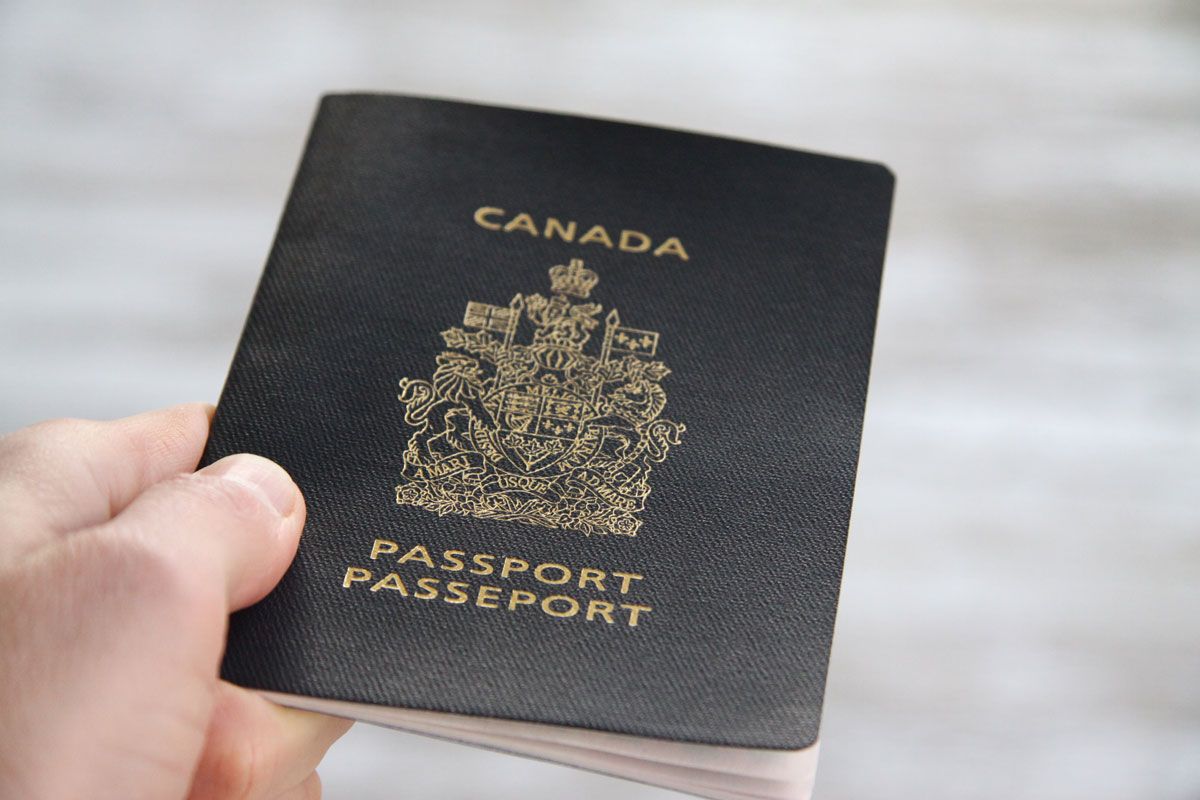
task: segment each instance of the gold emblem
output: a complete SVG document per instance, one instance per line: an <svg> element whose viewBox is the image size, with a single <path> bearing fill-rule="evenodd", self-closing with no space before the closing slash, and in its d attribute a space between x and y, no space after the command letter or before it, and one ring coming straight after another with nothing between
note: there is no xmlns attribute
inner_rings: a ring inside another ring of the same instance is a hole
<svg viewBox="0 0 1200 800"><path fill-rule="evenodd" d="M583 352L594 330L601 325L599 303L585 302L600 278L577 259L550 269L551 297L517 294L507 307L472 301L467 304L462 327L441 332L448 349L439 355L432 381L402 378L399 398L406 406L405 422L419 428L410 439L404 454L403 482L397 488L397 503L423 507L440 515L458 514L595 533L636 534L649 490L650 464L663 461L670 446L678 444L686 426L659 418L667 399L660 382L671 371L657 359L659 333L623 326L615 308L606 315L599 357ZM530 344L514 343L521 328L533 327Z"/></svg>

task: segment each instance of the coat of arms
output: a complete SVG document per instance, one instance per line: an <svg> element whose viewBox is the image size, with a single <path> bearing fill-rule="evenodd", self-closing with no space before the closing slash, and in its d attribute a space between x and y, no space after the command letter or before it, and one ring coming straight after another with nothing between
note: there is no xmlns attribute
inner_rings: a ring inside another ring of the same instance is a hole
<svg viewBox="0 0 1200 800"><path fill-rule="evenodd" d="M624 326L615 308L603 318L603 336L598 357L584 352L603 306L586 301L599 276L576 258L567 265L550 268L551 296L517 294L507 307L469 301L461 327L450 328L440 334L449 349L439 355L432 381L402 378L399 399L406 404L405 422L419 428L410 439L404 454L403 482L397 488L397 503L419 506L442 515L451 513L595 533L636 534L649 489L650 464L663 461L670 446L678 444L685 425L659 418L667 400L660 381L671 372L657 359L659 333ZM530 344L515 343L520 331L533 327Z"/></svg>

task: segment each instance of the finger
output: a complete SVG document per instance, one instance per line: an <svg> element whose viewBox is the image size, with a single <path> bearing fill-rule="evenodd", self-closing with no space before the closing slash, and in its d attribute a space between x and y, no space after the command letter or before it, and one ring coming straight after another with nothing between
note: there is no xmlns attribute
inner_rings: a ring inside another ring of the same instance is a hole
<svg viewBox="0 0 1200 800"><path fill-rule="evenodd" d="M199 461L208 433L213 407L195 402L110 422L79 420L55 420L31 426L0 438L0 506L6 510L6 551L13 556L65 532L102 523L118 513L149 486L179 474L191 472Z"/></svg>
<svg viewBox="0 0 1200 800"><path fill-rule="evenodd" d="M314 771L299 785L283 792L276 796L275 800L320 800L322 793L322 784L318 773Z"/></svg>
<svg viewBox="0 0 1200 800"><path fill-rule="evenodd" d="M178 580L199 594L220 591L223 613L245 607L264 597L277 584L293 558L306 514L302 494L285 471L269 459L243 453L223 459L195 473L180 476L151 486L110 522L94 530L95 535L120 538L159 555Z"/></svg>
<svg viewBox="0 0 1200 800"><path fill-rule="evenodd" d="M351 725L351 721L279 706L247 690L223 682L218 685L218 693L205 744L195 775L189 800L210 800L239 798L258 800L285 796L308 797L303 792L319 791L321 785L313 772L328 749Z"/></svg>
<svg viewBox="0 0 1200 800"><path fill-rule="evenodd" d="M149 487L112 520L66 537L16 564L0 566L0 684L20 687L19 702L0 705L0 741L21 743L15 759L54 765L48 776L71 785L82 774L105 791L49 792L37 796L179 797L186 788L207 737L228 611L263 596L279 579L294 553L305 512L299 492L282 468L256 455L229 457L197 473L179 476ZM61 713L38 714L51 706Z"/></svg>

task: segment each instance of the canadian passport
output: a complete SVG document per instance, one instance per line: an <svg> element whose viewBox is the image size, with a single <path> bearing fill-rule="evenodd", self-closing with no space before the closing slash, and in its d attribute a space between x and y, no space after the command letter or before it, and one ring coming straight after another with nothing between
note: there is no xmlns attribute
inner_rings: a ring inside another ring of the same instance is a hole
<svg viewBox="0 0 1200 800"><path fill-rule="evenodd" d="M309 517L296 560L273 594L232 618L223 676L280 702L598 770L713 798L804 798L811 793L824 687L852 499L893 182L881 165L720 138L593 119L408 97L362 94L322 100L215 417L205 462L247 450L284 465L305 493Z"/></svg>

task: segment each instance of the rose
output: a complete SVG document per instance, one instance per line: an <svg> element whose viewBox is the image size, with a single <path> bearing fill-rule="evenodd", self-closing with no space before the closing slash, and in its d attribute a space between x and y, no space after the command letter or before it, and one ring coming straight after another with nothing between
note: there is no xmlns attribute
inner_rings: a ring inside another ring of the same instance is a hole
<svg viewBox="0 0 1200 800"><path fill-rule="evenodd" d="M397 503L402 504L409 504L416 505L421 503L425 494L420 487L414 484L405 484L397 487Z"/></svg>
<svg viewBox="0 0 1200 800"><path fill-rule="evenodd" d="M612 531L617 534L635 536L641 524L639 520L630 515L622 515L611 520L610 525Z"/></svg>

